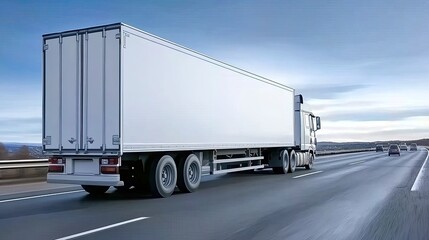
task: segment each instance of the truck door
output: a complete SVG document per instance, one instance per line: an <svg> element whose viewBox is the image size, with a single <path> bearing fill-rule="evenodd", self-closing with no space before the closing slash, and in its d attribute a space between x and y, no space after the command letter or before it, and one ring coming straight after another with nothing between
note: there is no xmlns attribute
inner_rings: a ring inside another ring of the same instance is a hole
<svg viewBox="0 0 429 240"><path fill-rule="evenodd" d="M315 120L313 116L309 115L310 125L310 148L315 149L316 145L316 137L315 130L316 132L315 124Z"/></svg>
<svg viewBox="0 0 429 240"><path fill-rule="evenodd" d="M64 152L76 153L81 152L102 152L119 150L120 122L120 28L107 30L101 30L90 32L79 32L63 36L47 37L44 42L43 74L44 78L43 119L43 149L49 153Z"/></svg>
<svg viewBox="0 0 429 240"><path fill-rule="evenodd" d="M79 83L80 75L79 52L79 39L77 35L74 36L61 37L45 40L44 49L44 121L43 144L45 150L49 151L76 150L79 146L78 138L79 136L78 130L79 120Z"/></svg>
<svg viewBox="0 0 429 240"><path fill-rule="evenodd" d="M119 28L114 30L102 31L85 34L84 56L83 103L83 138L82 146L84 151L99 150L119 150L120 98L119 100L120 84L120 62Z"/></svg>
<svg viewBox="0 0 429 240"><path fill-rule="evenodd" d="M314 118L311 114L303 112L302 115L304 127L303 130L303 140L304 138L303 146L303 150L313 149L315 148L316 140L316 136L315 131L316 129L314 123Z"/></svg>
<svg viewBox="0 0 429 240"><path fill-rule="evenodd" d="M309 114L305 113L303 113L304 125L304 149L308 149L310 146L310 127L311 123L310 121Z"/></svg>

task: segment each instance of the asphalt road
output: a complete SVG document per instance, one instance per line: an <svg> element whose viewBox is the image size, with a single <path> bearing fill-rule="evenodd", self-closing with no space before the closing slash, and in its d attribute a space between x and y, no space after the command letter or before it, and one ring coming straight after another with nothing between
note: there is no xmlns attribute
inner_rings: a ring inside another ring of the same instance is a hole
<svg viewBox="0 0 429 240"><path fill-rule="evenodd" d="M276 175L266 170L253 173L244 173L205 177L198 191L191 194L175 193L172 197L165 199L156 199L136 193L123 194L112 189L102 198L91 197L77 187L61 186L50 189L44 185L22 186L6 192L7 188L0 188L0 239L84 239L262 239L429 239L429 167L421 168L428 154L426 150L422 149L416 152L404 152L400 157L394 156L388 157L386 152L382 153L371 152L335 155L318 158L313 170L298 169L294 174ZM418 182L411 191L418 175ZM21 193L18 188L24 189Z"/></svg>

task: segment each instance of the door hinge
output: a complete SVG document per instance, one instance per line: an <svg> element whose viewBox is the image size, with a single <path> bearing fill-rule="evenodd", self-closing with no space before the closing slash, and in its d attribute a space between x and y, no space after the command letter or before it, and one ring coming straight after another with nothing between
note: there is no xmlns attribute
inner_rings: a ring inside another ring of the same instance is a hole
<svg viewBox="0 0 429 240"><path fill-rule="evenodd" d="M120 139L119 135L113 135L112 138L112 145L120 145Z"/></svg>
<svg viewBox="0 0 429 240"><path fill-rule="evenodd" d="M42 143L44 145L51 145L51 136L45 136L47 137L43 138Z"/></svg>
<svg viewBox="0 0 429 240"><path fill-rule="evenodd" d="M49 46L48 44L44 44L43 47L44 52L45 51L48 50Z"/></svg>
<svg viewBox="0 0 429 240"><path fill-rule="evenodd" d="M123 37L124 35L123 42L123 48L126 48L126 41L127 37L131 37L130 36L129 34L124 32Z"/></svg>

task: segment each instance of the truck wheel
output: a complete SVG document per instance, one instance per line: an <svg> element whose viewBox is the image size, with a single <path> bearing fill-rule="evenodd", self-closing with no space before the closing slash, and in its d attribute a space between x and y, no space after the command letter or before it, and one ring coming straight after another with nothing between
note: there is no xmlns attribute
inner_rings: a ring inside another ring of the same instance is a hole
<svg viewBox="0 0 429 240"><path fill-rule="evenodd" d="M282 167L273 167L273 172L277 174L286 174L289 168L289 155L287 151L288 150L282 150L280 153L279 159L282 163Z"/></svg>
<svg viewBox="0 0 429 240"><path fill-rule="evenodd" d="M296 167L297 163L296 154L294 150L292 150L289 155L289 165L288 172L291 173L295 172Z"/></svg>
<svg viewBox="0 0 429 240"><path fill-rule="evenodd" d="M108 186L101 186L85 185L81 185L83 189L87 192L92 195L101 195L105 193L110 187Z"/></svg>
<svg viewBox="0 0 429 240"><path fill-rule="evenodd" d="M310 154L309 161L307 165L305 165L305 167L307 170L311 170L313 167L314 155L312 154Z"/></svg>
<svg viewBox="0 0 429 240"><path fill-rule="evenodd" d="M150 186L151 191L154 196L159 197L169 197L174 191L176 186L177 180L177 172L176 165L173 158L168 155L163 155L159 160L155 160L151 165L149 180Z"/></svg>
<svg viewBox="0 0 429 240"><path fill-rule="evenodd" d="M178 176L177 185L182 192L186 192L188 193L193 192L198 189L201 179L201 164L198 158L195 154L191 154L185 158L181 158L179 161L178 168Z"/></svg>

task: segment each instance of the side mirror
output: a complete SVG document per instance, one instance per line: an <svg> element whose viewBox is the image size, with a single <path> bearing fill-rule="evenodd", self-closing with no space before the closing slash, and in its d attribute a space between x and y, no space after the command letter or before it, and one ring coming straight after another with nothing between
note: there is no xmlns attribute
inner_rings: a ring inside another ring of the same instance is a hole
<svg viewBox="0 0 429 240"><path fill-rule="evenodd" d="M316 130L320 130L321 128L321 123L320 118L318 115L316 118Z"/></svg>

